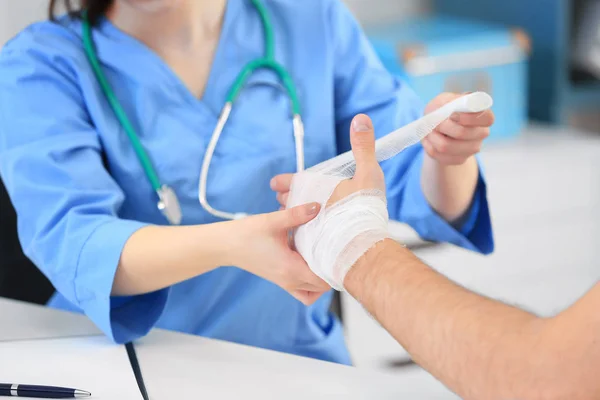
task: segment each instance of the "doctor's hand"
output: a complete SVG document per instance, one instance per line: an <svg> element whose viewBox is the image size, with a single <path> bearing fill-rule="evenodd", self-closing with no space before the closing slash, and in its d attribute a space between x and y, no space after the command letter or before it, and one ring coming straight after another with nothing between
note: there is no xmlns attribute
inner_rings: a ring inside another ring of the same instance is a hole
<svg viewBox="0 0 600 400"><path fill-rule="evenodd" d="M238 221L231 221L236 225L236 242L233 250L235 254L234 265L278 285L304 304L309 305L315 302L321 295L330 290L330 286L312 272L300 254L293 250L288 243L288 232L293 229L308 222L318 215L320 208L318 203L312 203L276 212L252 216Z"/></svg>
<svg viewBox="0 0 600 400"><path fill-rule="evenodd" d="M492 110L487 110L480 113L456 113L447 120L442 123L422 141L422 145L428 156L435 160L442 165L462 165L473 156L479 152L482 146L483 140L489 136L490 132L490 127L494 122L494 115ZM425 110L426 114L431 112L451 101L463 96L465 94L446 93L442 93L432 100L427 106Z"/></svg>

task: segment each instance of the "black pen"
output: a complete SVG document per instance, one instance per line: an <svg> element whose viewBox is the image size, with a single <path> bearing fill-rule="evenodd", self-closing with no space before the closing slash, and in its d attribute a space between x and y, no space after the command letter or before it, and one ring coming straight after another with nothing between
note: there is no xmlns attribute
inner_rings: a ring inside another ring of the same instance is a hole
<svg viewBox="0 0 600 400"><path fill-rule="evenodd" d="M35 398L52 399L82 398L91 396L91 393L82 390L76 389L48 386L9 384L0 383L0 396L25 397Z"/></svg>

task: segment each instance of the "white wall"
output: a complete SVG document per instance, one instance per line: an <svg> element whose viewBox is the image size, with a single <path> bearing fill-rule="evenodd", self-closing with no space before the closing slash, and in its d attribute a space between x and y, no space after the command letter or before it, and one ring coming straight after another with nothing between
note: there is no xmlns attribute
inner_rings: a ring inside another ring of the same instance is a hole
<svg viewBox="0 0 600 400"><path fill-rule="evenodd" d="M366 24L389 21L417 14L421 14L429 11L431 6L431 0L343 0L361 21Z"/></svg>
<svg viewBox="0 0 600 400"><path fill-rule="evenodd" d="M0 0L0 46L2 46L5 42L16 34L20 30L30 23L45 17L48 3L48 0Z"/></svg>
<svg viewBox="0 0 600 400"><path fill-rule="evenodd" d="M369 23L397 19L405 16L423 12L429 9L430 0L344 0L363 23ZM48 0L0 0L0 47L20 30L28 24L36 20L45 18Z"/></svg>

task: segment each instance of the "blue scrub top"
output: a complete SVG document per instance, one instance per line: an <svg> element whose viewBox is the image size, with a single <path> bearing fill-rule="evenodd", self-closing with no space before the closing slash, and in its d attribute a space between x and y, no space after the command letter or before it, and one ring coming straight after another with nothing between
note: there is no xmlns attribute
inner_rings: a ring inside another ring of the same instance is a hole
<svg viewBox="0 0 600 400"><path fill-rule="evenodd" d="M141 337L154 326L347 364L351 363L339 322L329 311L331 292L308 308L271 283L234 267L224 267L157 292L129 298L111 298L110 292L122 248L133 232L149 224L167 224L156 206L157 199L124 132L106 102L83 51L80 22L63 18L60 23L43 22L31 25L5 46L0 57L0 172L17 211L20 240L26 253L53 283L58 292L50 305L86 313L114 342L122 343ZM204 153L230 85L246 63L264 54L263 26L249 0L229 0L223 30L203 98L198 101L156 54L103 19L93 34L102 66L164 182L172 186L180 198L185 224L203 224L217 221L198 204L198 177ZM338 0L264 0L274 22L277 60L289 70L298 88L306 130L306 166L310 166L349 149L349 125L355 114L366 113L372 117L378 135L383 135L420 117L423 107L411 89L384 70L352 14ZM276 174L295 171L295 154L288 96L265 83L277 83L275 75L262 70L250 79L255 85L240 96L214 155L208 181L208 200L216 208L234 212L263 213L279 208L268 181ZM415 145L384 164L391 217L410 224L425 239L444 241L485 253L492 251L493 243L483 178L479 183L470 215L458 230L448 224L431 209L421 192L420 177L423 149Z"/></svg>

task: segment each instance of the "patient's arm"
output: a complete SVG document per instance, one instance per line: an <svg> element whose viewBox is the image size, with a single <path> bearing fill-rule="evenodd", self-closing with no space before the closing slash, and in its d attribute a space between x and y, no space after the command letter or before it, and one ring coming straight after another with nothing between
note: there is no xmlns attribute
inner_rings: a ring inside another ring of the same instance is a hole
<svg viewBox="0 0 600 400"><path fill-rule="evenodd" d="M345 287L407 350L417 362L465 399L600 399L600 284L596 284L585 296L567 310L552 318L540 318L521 310L478 295L455 284L423 263L409 251L391 240L386 240L373 248L358 261L345 278Z"/></svg>
<svg viewBox="0 0 600 400"><path fill-rule="evenodd" d="M468 399L524 399L568 399L600 399L600 283L573 306L554 318L540 318L518 309L478 295L457 285L424 264L408 250L389 239L379 242L365 252L345 275L330 273L336 286L342 286L363 304L396 339L407 349L414 359L462 397ZM369 189L381 189L383 174L375 156L375 136L367 116L358 116L362 125L371 127L365 131L353 130L351 134L352 149L356 163L356 175L338 184L327 204L333 204L360 190ZM339 232L340 221L345 222L359 217L358 213L371 216L364 223L376 230L382 220L381 215L363 212L346 202L344 210L345 220L321 218L313 222L319 229L319 235L315 235L309 249L322 242L322 238L335 237ZM272 183L282 204L286 204L290 178L279 176ZM327 262L330 254L314 255L320 269L333 269L334 265Z"/></svg>

